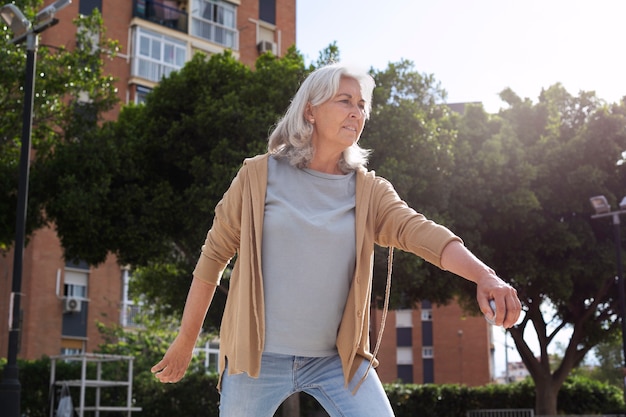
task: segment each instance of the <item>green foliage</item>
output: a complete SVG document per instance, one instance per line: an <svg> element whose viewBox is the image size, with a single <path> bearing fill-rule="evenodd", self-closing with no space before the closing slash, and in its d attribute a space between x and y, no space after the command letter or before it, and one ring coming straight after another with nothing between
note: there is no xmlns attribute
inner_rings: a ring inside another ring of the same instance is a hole
<svg viewBox="0 0 626 417"><path fill-rule="evenodd" d="M27 235L45 223L42 210L45 202L44 184L41 180L40 163L49 157L54 146L64 140L73 140L96 126L100 115L114 106L117 101L113 78L102 71L103 60L114 55L118 48L117 43L105 37L105 32L101 16L96 9L92 15L77 18L74 22L77 28L77 48L70 51L63 46L59 48L40 45L37 53L33 113L32 150L36 151L37 159L31 166L31 184L27 217ZM25 44L15 45L11 43L13 35L8 26L0 25L0 65L3 69L0 76L0 138L0 250L6 250L13 242L15 231L15 220L20 148L21 143L26 57ZM24 0L14 2L31 20L42 5L42 1ZM92 45L92 34L99 34L99 45ZM88 96L88 103L78 98Z"/></svg>
<svg viewBox="0 0 626 417"><path fill-rule="evenodd" d="M580 414L578 415L599 413L606 414L616 414L624 410L624 397L621 389L606 383L577 376L574 376L567 379L559 393L558 400L559 410L568 414Z"/></svg>
<svg viewBox="0 0 626 417"><path fill-rule="evenodd" d="M50 387L51 366L50 360L47 356L37 360L26 360L18 359L17 363L19 371L19 379L21 386L21 394L20 398L22 415L30 417L49 417L50 401L54 395L58 396L59 387ZM72 363L58 362L55 369L56 380L62 380L75 379L76 374L80 375L80 368L78 363ZM2 370L6 364L6 359L0 360L0 370Z"/></svg>
<svg viewBox="0 0 626 417"><path fill-rule="evenodd" d="M604 193L613 203L622 195L626 169L616 164L626 146L626 122L624 103L608 106L591 93L582 92L575 98L557 84L542 92L538 103L516 99L512 91L502 93L511 106L497 115L486 115L480 108L472 108L459 118L457 144L464 151L455 153L456 166L452 178L460 179L453 204L454 230L461 236L474 236L475 252L516 287L526 310L522 321L510 332L526 366L537 384L537 390L544 393L558 392L558 388L591 348L617 330L617 289L615 285L615 255L610 222L592 221L589 197ZM548 346L563 328L572 328L573 332L560 363L551 371ZM526 343L524 333L527 327L536 331L540 345L539 359ZM538 414L551 414L555 412L556 395L549 404L540 399ZM554 306L552 314L545 308L546 304Z"/></svg>
<svg viewBox="0 0 626 417"><path fill-rule="evenodd" d="M585 376L591 379L610 384L617 388L622 389L624 385L623 378L623 363L624 365L621 331L614 333L611 337L599 343L594 349L595 359L597 359L598 365L591 367L581 367L574 370L573 374Z"/></svg>
<svg viewBox="0 0 626 417"><path fill-rule="evenodd" d="M245 157L264 152L269 129L283 113L305 72L303 59L292 49L280 60L267 53L259 58L254 71L235 59L230 52L206 56L198 54L180 70L162 81L148 97L145 105L123 107L119 119L83 136L81 141L64 143L56 148L54 157L45 162L46 212L50 221L54 221L68 259L83 259L94 265L102 262L111 251L124 263L136 268L133 290L155 302L161 312L174 313L181 310L201 245L212 222L214 208L228 187ZM219 297L210 314L214 327L218 324L221 311Z"/></svg>
<svg viewBox="0 0 626 417"><path fill-rule="evenodd" d="M187 375L183 380L176 384L162 384L147 372L135 372L133 380L133 401L136 406L142 407L142 414L156 417L173 415L217 417L219 394L217 390L217 375L195 371ZM32 417L49 417L50 401L54 398L53 411L61 389L56 385L51 392L50 381L50 359L45 357L38 360L18 361L21 387L21 411L23 416ZM76 380L80 373L80 363L57 361L55 371L56 381ZM114 405L126 404L126 387L101 389L101 404ZM103 378L126 379L127 370L118 368L114 366L103 367L104 371ZM89 388L86 392L85 405L95 405L95 390ZM75 410L78 406L79 391L75 388L70 389ZM88 369L88 378L95 378L94 369L92 365ZM0 364L0 370L5 364L4 362ZM116 371L123 374L112 375ZM136 362L141 358L136 355Z"/></svg>
<svg viewBox="0 0 626 417"><path fill-rule="evenodd" d="M509 409L532 408L535 401L534 384L530 379L521 382L507 385L493 384L477 387L449 384L441 385L385 384L384 388L397 417L464 417L469 410L488 409ZM143 362L138 351L129 347L131 343L120 343L119 351L111 344L105 349L108 353L125 354L134 352L136 366L133 381L133 402L142 408L142 414L156 417L176 415L218 417L219 394L217 390L217 375L205 373L199 370L191 371L177 384L162 384L138 365ZM558 396L558 413L563 414L618 414L625 406L620 388L582 377L568 378ZM20 379L22 384L21 409L26 417L45 417L49 415L50 389L50 362L49 357L31 361L19 361ZM56 365L57 380L75 379L80 370L79 364L59 361ZM321 407L311 396L301 394L301 414L308 416L321 411ZM0 361L0 370L6 364ZM115 399L108 397L102 399L108 401ZM73 391L74 405L77 398Z"/></svg>
<svg viewBox="0 0 626 417"><path fill-rule="evenodd" d="M445 211L453 192L451 177L454 161L455 134L448 109L440 104L445 97L445 93L432 75L422 74L416 71L412 62L404 60L397 63L390 63L384 71L371 71L377 85L374 92L371 120L367 122L361 141L362 146L373 150L368 166L378 174L390 180L400 196L412 207L438 222L451 223ZM422 299L428 299L436 303L447 303L453 295L467 291L466 283L429 265L413 255L396 251L393 271L392 302L393 307L407 307ZM387 250L376 248L374 294L380 296L384 295Z"/></svg>
<svg viewBox="0 0 626 417"><path fill-rule="evenodd" d="M175 384L162 384L152 376L144 375L135 379L134 391L136 396L137 404L142 407L142 415L158 417L168 417L174 415L185 416L218 417L219 395L217 388L217 376L213 374L206 374L197 372L189 374L182 380Z"/></svg>

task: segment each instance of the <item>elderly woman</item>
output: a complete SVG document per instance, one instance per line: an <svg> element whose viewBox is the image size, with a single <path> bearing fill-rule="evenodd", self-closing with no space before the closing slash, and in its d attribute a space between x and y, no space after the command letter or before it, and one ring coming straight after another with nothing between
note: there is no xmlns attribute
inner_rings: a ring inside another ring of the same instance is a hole
<svg viewBox="0 0 626 417"><path fill-rule="evenodd" d="M288 110L269 137L269 153L246 160L216 208L215 217L194 272L179 333L161 361L151 369L161 382L177 382L184 375L214 291L229 260L237 253L220 334L220 417L271 417L283 401L293 393L303 391L316 398L331 416L393 416L392 409L374 369L378 362L369 349L369 309L374 245L400 248L477 284L477 301L484 315L504 327L514 326L522 309L515 290L472 254L450 230L425 218L401 200L390 183L365 169L368 152L357 145L370 111L374 81L369 75L335 63L315 70L301 85Z"/></svg>

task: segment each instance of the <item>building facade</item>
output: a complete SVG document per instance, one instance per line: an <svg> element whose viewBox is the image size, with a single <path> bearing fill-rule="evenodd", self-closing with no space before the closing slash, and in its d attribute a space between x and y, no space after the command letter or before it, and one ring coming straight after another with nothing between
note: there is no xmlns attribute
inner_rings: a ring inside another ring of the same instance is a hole
<svg viewBox="0 0 626 417"><path fill-rule="evenodd" d="M107 118L116 119L122 104L142 102L163 77L180 68L197 53L212 54L229 50L243 63L252 67L260 54L269 51L281 57L296 41L296 0L74 0L71 5L58 13L59 24L41 34L41 45L75 47L75 26L70 22L80 14L87 15L97 8L102 14L108 38L118 40L121 48L118 56L105 62L105 71L117 79L120 106L107 114ZM35 359L45 355L69 354L94 351L102 341L97 328L97 322L131 324L134 307L127 297L128 269L120 265L112 255L99 267L65 262L59 239L52 228L42 228L32 236L24 252L21 305L20 358ZM465 317L459 306L455 304L443 307L432 306L425 301L416 309L390 312L385 333L379 354L381 361L379 372L384 382L398 381L421 383L460 383L478 385L492 381L493 345L491 341L491 327L480 317ZM10 299L13 253L0 256L0 319L0 356L6 356ZM373 314L372 343L380 325L380 311ZM204 347L205 354L215 354L215 347Z"/></svg>
<svg viewBox="0 0 626 417"><path fill-rule="evenodd" d="M75 26L70 22L80 14L89 15L96 8L100 10L106 27L106 36L119 42L120 50L115 59L105 62L105 71L116 78L120 103L141 102L147 93L165 76L179 69L197 53L212 54L229 50L244 64L253 66L260 53L270 51L280 57L296 42L296 0L74 0L72 4L58 13L59 24L41 34L41 45L64 45L69 48L75 47ZM108 116L117 117L118 108Z"/></svg>
<svg viewBox="0 0 626 417"><path fill-rule="evenodd" d="M387 382L401 381L405 383L425 384L430 383L440 384L455 383L471 386L483 385L494 381L494 356L493 327L486 322L482 316L468 316L456 302L443 306L432 305L428 300L423 300L413 309L397 310L389 312L386 322L385 331L378 354L380 364L377 370L382 381ZM375 337L381 325L382 311L376 310L372 318L371 344L375 343Z"/></svg>

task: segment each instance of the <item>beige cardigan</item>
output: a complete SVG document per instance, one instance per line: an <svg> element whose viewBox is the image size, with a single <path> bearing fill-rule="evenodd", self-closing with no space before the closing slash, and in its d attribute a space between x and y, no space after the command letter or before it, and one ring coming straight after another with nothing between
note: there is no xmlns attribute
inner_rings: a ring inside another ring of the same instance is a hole
<svg viewBox="0 0 626 417"><path fill-rule="evenodd" d="M252 377L258 377L264 348L265 321L261 260L261 250L268 154L264 154L246 160L226 193L216 207L213 225L209 231L194 273L194 277L215 285L219 284L221 276L230 259L236 254L237 258L230 280L229 293L221 326L219 366L223 372L227 357L229 374L245 372ZM390 182L363 169L356 172L356 267L337 338L337 348L341 359L346 385L352 379L363 359L371 360L376 367L377 362L369 350L369 316L374 244L386 247L391 246L413 253L440 267L441 252L450 241L461 240L445 227L436 224L410 208L399 197Z"/></svg>

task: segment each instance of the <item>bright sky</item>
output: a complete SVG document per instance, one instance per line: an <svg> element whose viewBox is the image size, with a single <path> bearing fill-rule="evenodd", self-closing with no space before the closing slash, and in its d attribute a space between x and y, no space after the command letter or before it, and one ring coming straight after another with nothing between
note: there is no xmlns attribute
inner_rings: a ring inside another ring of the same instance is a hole
<svg viewBox="0 0 626 417"><path fill-rule="evenodd" d="M389 63L407 59L413 61L416 71L434 75L448 94L447 103L481 101L488 112L496 112L505 105L497 95L508 86L519 96L536 102L541 90L559 82L574 96L583 91L595 91L597 96L609 102L618 102L626 93L626 33L624 29L626 0L330 0L297 0L297 48L304 56L307 64L316 60L323 49L336 40L343 61L383 71ZM496 370L498 374L504 372L504 331L497 327L494 331L496 352ZM509 351L509 361L520 361L515 349ZM537 344L529 341L537 354ZM566 343L569 336L558 339ZM527 332L528 338L533 339L532 332Z"/></svg>
<svg viewBox="0 0 626 417"><path fill-rule="evenodd" d="M609 102L616 102L626 95L626 35L623 28L626 15L626 0L337 0L297 0L297 47L308 63L317 60L320 51L336 40L342 60L379 70L385 69L388 63L406 59L413 61L418 72L432 74L448 93L448 103L481 101L488 112L496 112L504 105L497 94L509 86L520 96L536 102L541 90L559 82L574 96L582 91L595 91L597 96Z"/></svg>

